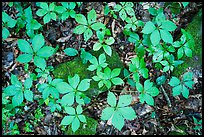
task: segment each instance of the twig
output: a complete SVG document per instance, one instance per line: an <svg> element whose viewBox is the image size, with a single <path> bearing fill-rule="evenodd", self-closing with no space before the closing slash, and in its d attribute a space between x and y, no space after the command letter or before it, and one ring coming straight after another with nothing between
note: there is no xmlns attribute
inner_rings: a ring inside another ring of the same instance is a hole
<svg viewBox="0 0 204 137"><path fill-rule="evenodd" d="M169 107L171 107L172 106L169 98L167 94L162 85L161 84L161 88L164 95L167 101Z"/></svg>

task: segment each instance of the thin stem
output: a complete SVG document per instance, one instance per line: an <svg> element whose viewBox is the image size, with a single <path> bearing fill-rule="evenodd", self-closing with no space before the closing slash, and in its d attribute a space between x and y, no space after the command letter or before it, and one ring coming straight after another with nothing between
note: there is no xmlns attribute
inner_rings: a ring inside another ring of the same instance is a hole
<svg viewBox="0 0 204 137"><path fill-rule="evenodd" d="M162 85L161 84L161 88L164 95L167 101L169 107L171 107L172 106L169 98L167 94Z"/></svg>

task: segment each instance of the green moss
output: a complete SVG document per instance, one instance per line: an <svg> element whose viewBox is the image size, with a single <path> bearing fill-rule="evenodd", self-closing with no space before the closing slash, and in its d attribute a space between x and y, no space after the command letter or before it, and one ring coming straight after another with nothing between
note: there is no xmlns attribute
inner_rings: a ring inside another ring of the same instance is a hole
<svg viewBox="0 0 204 137"><path fill-rule="evenodd" d="M174 69L173 74L174 75L178 77L182 75L185 71L186 73L186 69L189 67L196 68L194 67L201 66L202 64L202 26L201 28L202 22L202 8L193 19L193 21L184 29L189 32L193 36L195 43L195 45L193 49L192 50L193 56L192 58L186 57L186 56L181 59L185 62Z"/></svg>
<svg viewBox="0 0 204 137"><path fill-rule="evenodd" d="M87 123L81 123L80 128L74 133L71 128L71 126L68 127L68 131L64 134L69 135L94 135L96 134L96 130L98 123L95 119L89 117L85 117L87 118Z"/></svg>
<svg viewBox="0 0 204 137"><path fill-rule="evenodd" d="M67 78L70 74L70 76L75 76L73 75L77 74L79 75L81 80L87 78L92 78L92 76L96 75L95 72L88 71L87 69L90 64L91 63L85 64L83 64L81 59L80 57L76 57L74 60L63 63L55 67L55 69L53 72L55 78L61 78L65 80L67 83ZM121 61L119 56L116 51L113 50L113 53L111 57L107 55L106 56L107 61L108 65L111 69L117 68L121 68L121 71L124 67ZM84 92L87 96L92 97L93 95L97 95L102 92L107 90L106 86L100 89L98 87L98 82L97 82L93 80L91 81L91 85L88 91ZM98 58L98 57L102 52L103 54L103 50L100 50L96 52L92 51L90 53L96 57ZM120 75L121 79L123 77L122 72Z"/></svg>

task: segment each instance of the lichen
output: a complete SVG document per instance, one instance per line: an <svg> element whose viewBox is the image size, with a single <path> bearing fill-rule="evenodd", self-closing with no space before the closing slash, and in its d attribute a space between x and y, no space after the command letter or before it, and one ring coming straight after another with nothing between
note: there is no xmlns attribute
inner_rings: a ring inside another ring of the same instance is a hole
<svg viewBox="0 0 204 137"><path fill-rule="evenodd" d="M68 126L68 131L64 134L69 135L94 135L96 134L96 130L98 123L95 119L88 117L86 117L87 123L81 123L79 129L74 133L71 128L71 126Z"/></svg>
<svg viewBox="0 0 204 137"><path fill-rule="evenodd" d="M189 32L193 36L195 43L195 45L193 49L192 48L193 57L191 58L187 57L183 57L182 60L185 62L174 69L173 74L174 75L178 77L182 75L186 70L188 67L195 68L198 66L202 66L202 8L193 19L193 21L184 29Z"/></svg>
<svg viewBox="0 0 204 137"><path fill-rule="evenodd" d="M83 64L81 58L79 57L74 58L76 59L57 65L59 66L56 66L54 71L53 72L55 78L59 78L63 79L67 82L68 75L69 76L73 76L76 74L78 74L81 80L86 78L91 79L95 74L96 76L95 71L92 72L88 70L87 69L90 64L91 63L85 64ZM106 59L109 67L112 69L117 68L121 68L121 71L124 67L119 56L116 51L113 50L112 56L111 57L107 55L106 54ZM98 82L92 80L91 83L89 90L84 92L87 96L92 97L93 95L97 95L102 92L107 90L107 88L106 87L98 88ZM98 50L100 51L90 51L91 54L98 58L98 57L102 52L103 54L103 50ZM120 75L121 79L123 77L122 72Z"/></svg>

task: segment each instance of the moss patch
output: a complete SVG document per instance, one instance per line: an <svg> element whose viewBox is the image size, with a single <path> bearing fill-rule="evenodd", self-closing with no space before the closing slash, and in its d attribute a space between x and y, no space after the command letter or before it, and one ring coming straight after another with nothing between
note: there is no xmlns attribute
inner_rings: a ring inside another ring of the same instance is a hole
<svg viewBox="0 0 204 137"><path fill-rule="evenodd" d="M57 66L53 72L55 78L59 78L64 79L67 83L67 79L69 75L73 77L76 73L77 74L79 75L81 80L87 78L93 78L91 77L97 74L95 74L96 72L94 71L92 72L88 70L87 69L90 64L89 61L87 64L83 64L81 59L80 57L76 57L74 60L63 63ZM121 71L124 67L117 52L113 50L112 56L111 57L107 55L106 54L106 59L109 67L112 69L117 68L121 68ZM93 79L91 82L91 85L88 91L84 92L87 96L92 97L93 95L97 95L102 92L107 90L107 88L106 87L102 87L100 90L98 87L98 82L95 82ZM102 52L103 54L103 50L100 50L96 52L92 51L90 51L91 54L98 58L98 57ZM122 72L120 75L121 79L123 77Z"/></svg>
<svg viewBox="0 0 204 137"><path fill-rule="evenodd" d="M88 117L86 117L87 123L81 123L80 127L79 128L75 133L72 131L71 126L68 127L68 131L64 134L69 135L94 135L96 134L96 130L98 123L95 119Z"/></svg>
<svg viewBox="0 0 204 137"><path fill-rule="evenodd" d="M184 29L189 32L193 37L195 42L195 46L192 50L193 56L192 58L186 57L181 59L185 62L174 69L173 74L174 75L178 77L182 75L186 70L189 66L190 67L194 68L202 66L202 26L202 8L193 19L193 21Z"/></svg>

